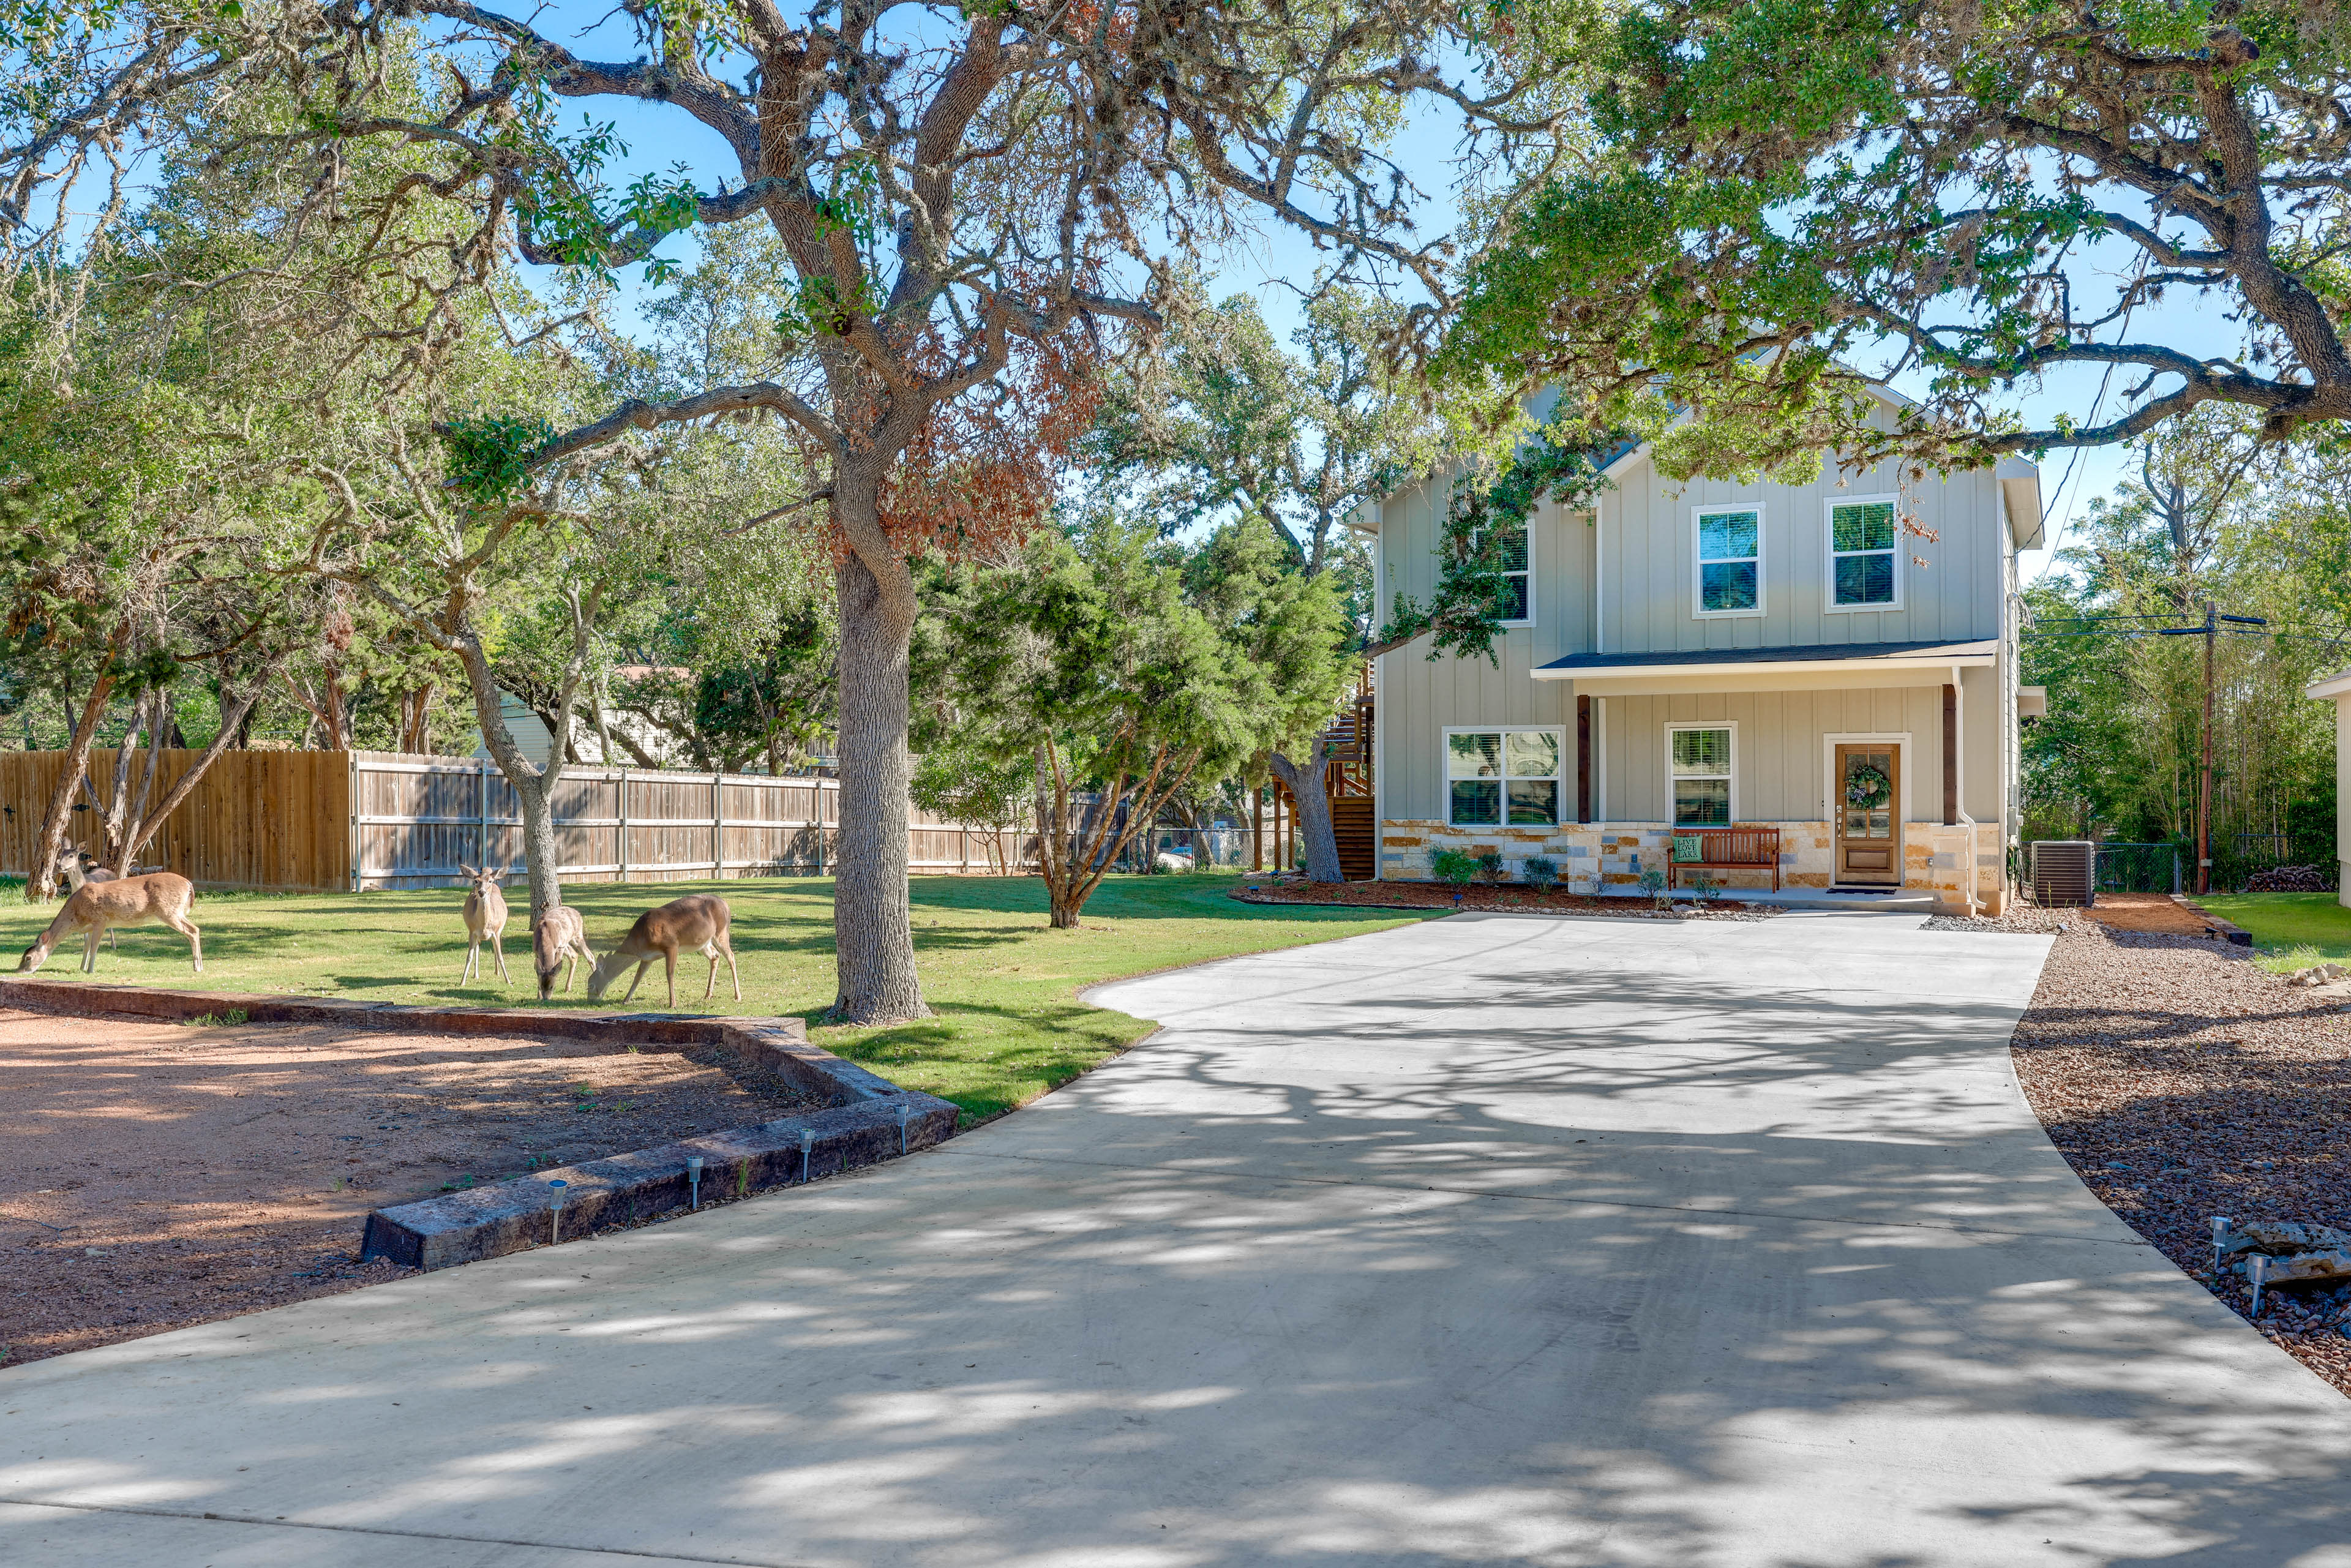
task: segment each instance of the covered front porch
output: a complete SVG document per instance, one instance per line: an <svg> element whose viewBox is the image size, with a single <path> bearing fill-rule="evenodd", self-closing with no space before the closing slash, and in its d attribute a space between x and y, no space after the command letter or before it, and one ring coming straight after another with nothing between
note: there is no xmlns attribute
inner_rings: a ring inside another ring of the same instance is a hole
<svg viewBox="0 0 2351 1568"><path fill-rule="evenodd" d="M1383 792L1379 874L1387 879L1423 880L1440 850L1499 856L1514 881L1531 857L1550 858L1575 892L1639 893L1645 873L1673 869L1683 886L1712 884L1740 895L1929 893L1949 911L2000 912L2008 817L2002 733L2013 727L2003 702L1997 641L1975 641L1570 656L1531 670L1536 710L1566 721L1446 726L1430 740L1426 786L1402 779ZM1737 865L1715 864L1735 836Z"/></svg>

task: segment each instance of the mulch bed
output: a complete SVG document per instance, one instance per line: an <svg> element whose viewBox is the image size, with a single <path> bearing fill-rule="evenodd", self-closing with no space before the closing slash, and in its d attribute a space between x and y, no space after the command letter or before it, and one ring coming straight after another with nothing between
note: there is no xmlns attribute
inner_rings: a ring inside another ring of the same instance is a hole
<svg viewBox="0 0 2351 1568"><path fill-rule="evenodd" d="M751 1071L716 1047L689 1055L517 1037L414 1035L313 1026L195 1027L147 1020L0 1010L0 1362L10 1365L355 1288L409 1271L355 1263L365 1213L382 1206L820 1107L773 1074Z"/></svg>
<svg viewBox="0 0 2351 1568"><path fill-rule="evenodd" d="M1669 913L1657 911L1646 896L1600 897L1556 891L1546 895L1520 885L1473 884L1458 893L1448 884L1415 882L1374 882L1315 883L1284 878L1234 891L1228 896L1250 904L1471 911L1500 910L1631 918L1765 920L1782 912L1778 905L1751 904L1727 898L1710 903L1676 902Z"/></svg>
<svg viewBox="0 0 2351 1568"><path fill-rule="evenodd" d="M2351 1023L2335 998L2316 997L2259 967L2243 949L2196 936L2122 930L2068 911L2011 1050L2019 1079L2052 1139L2087 1185L2141 1236L2242 1315L2251 1291L2240 1276L2211 1274L2210 1219L2303 1220L2351 1228L2351 1151L2343 1135L2342 1115L2351 1083ZM2268 1291L2258 1329L2340 1390L2351 1392L2351 1285L2287 1287Z"/></svg>

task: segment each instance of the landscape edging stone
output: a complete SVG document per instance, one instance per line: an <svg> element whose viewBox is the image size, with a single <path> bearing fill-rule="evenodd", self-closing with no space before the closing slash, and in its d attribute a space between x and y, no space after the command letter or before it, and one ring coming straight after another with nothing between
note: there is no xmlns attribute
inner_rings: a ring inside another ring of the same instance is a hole
<svg viewBox="0 0 2351 1568"><path fill-rule="evenodd" d="M705 1158L700 1191L705 1203L813 1179L938 1144L953 1134L959 1112L954 1103L899 1085L812 1043L799 1018L747 1019L656 1013L595 1015L550 1010L445 1008L120 985L80 980L0 977L0 1003L42 1011L121 1014L181 1021L241 1011L250 1023L309 1023L470 1035L513 1034L677 1051L703 1046L723 1047L806 1092L841 1103L818 1112L733 1129L373 1211L368 1218L360 1255L432 1270L541 1245L553 1233L549 1182L566 1181L563 1223L580 1233L668 1212L690 1202L686 1158ZM811 1134L804 1161L801 1134Z"/></svg>

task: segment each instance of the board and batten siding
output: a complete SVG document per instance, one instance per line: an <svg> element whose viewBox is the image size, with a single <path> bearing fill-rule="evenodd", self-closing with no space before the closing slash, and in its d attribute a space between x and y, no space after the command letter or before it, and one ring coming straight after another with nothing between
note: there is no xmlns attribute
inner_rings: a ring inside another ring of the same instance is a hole
<svg viewBox="0 0 2351 1568"><path fill-rule="evenodd" d="M1989 468L1934 477L1905 486L1893 462L1849 476L1826 464L1817 481L1802 486L1665 478L1643 454L1630 460L1600 502L1607 577L1600 645L1604 652L1729 650L1848 643L1987 640L2000 633L2004 528L1997 485ZM1899 497L1899 512L1924 532L1896 535L1901 608L1884 611L1833 611L1827 521L1830 502L1882 495ZM1696 511L1751 507L1761 510L1761 615L1696 615Z"/></svg>
<svg viewBox="0 0 2351 1568"><path fill-rule="evenodd" d="M1604 700L1604 769L1595 768L1595 811L1604 801L1606 819L1617 821L1667 821L1670 810L1666 764L1668 725L1717 722L1734 725L1734 795L1737 821L1763 822L1824 821L1829 786L1830 734L1909 735L1903 763L1902 817L1907 821L1941 822L1943 814L1942 687L1936 685L1872 689L1613 696ZM2003 797L1995 670L1964 670L1962 810L1977 821L1999 821ZM1440 798L1427 818L1442 819Z"/></svg>

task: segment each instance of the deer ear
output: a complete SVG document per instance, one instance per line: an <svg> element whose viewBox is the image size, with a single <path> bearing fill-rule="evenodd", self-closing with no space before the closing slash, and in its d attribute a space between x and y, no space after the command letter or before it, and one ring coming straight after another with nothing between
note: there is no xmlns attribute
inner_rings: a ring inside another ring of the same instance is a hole
<svg viewBox="0 0 2351 1568"><path fill-rule="evenodd" d="M478 874L472 867L461 862L458 868L463 875L470 879Z"/></svg>

